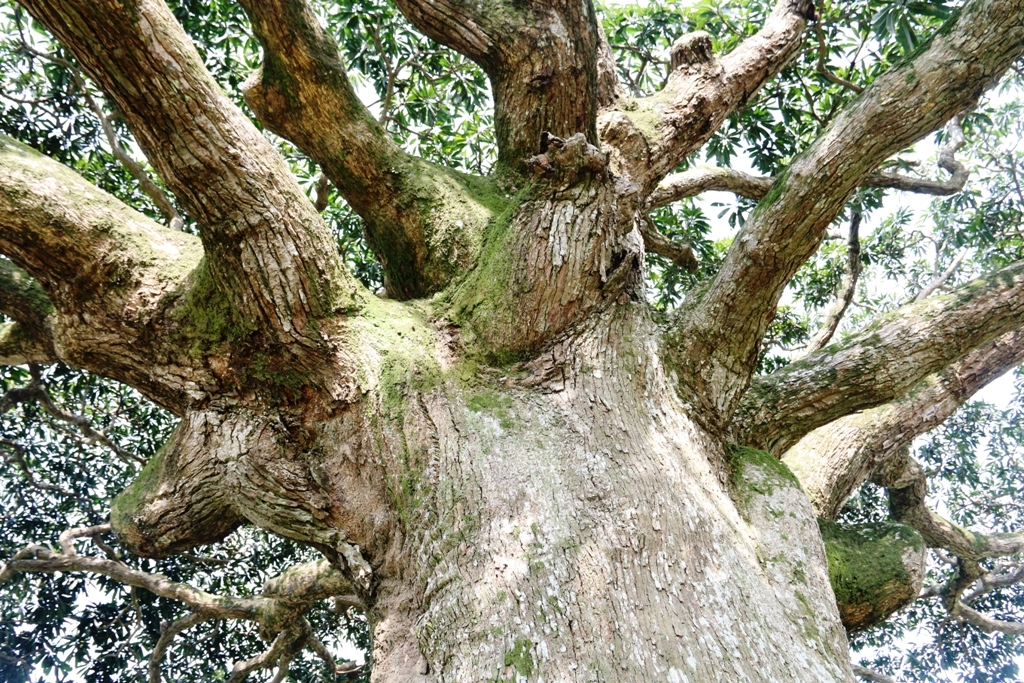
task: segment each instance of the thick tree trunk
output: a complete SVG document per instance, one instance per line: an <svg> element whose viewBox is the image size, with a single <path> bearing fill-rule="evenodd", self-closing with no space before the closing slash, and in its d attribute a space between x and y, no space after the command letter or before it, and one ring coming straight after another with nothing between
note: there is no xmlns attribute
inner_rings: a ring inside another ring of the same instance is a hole
<svg viewBox="0 0 1024 683"><path fill-rule="evenodd" d="M387 652L374 649L376 681L412 680L405 648L422 652L431 672L421 680L452 681L517 680L576 681L842 681L850 678L846 640L829 583L824 550L813 511L795 481L777 461L756 452L733 449L689 420L670 386L653 345L637 346L635 342L657 332L640 307L626 304L606 314L606 324L565 344L567 376L552 390L527 389L528 377L445 383L423 391L408 387L380 435L390 458L409 462L409 470L392 481L405 535L396 576L383 578L378 600L404 605L405 614L386 616L376 624L376 642L390 645Z"/></svg>

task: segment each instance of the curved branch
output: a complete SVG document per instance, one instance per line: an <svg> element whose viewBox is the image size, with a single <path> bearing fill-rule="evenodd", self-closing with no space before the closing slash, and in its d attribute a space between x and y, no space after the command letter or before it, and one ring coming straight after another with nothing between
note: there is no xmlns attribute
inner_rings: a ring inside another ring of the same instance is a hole
<svg viewBox="0 0 1024 683"><path fill-rule="evenodd" d="M829 347L754 381L736 415L737 441L781 454L811 431L843 416L893 400L907 392L922 379L1007 332L1024 326L1024 261L1020 261L944 295L909 304L873 323L840 347Z"/></svg>
<svg viewBox="0 0 1024 683"><path fill-rule="evenodd" d="M783 460L798 478L819 516L828 519L834 518L848 497L885 461L916 438L939 425L981 388L1024 360L1024 330L1016 330L972 352L945 370L923 380L904 395L893 402L841 418L806 435L785 453Z"/></svg>
<svg viewBox="0 0 1024 683"><path fill-rule="evenodd" d="M669 175L658 186L648 200L648 209L654 209L668 205L684 198L696 196L708 191L725 191L750 199L759 201L765 197L776 181L776 177L757 176L732 169L703 166ZM951 142L940 150L938 166L952 175L947 181L940 181L891 173L879 172L869 173L856 186L863 188L886 188L915 193L942 196L955 194L963 189L969 176L969 170L955 158L955 154L964 144L963 136L958 123L954 120L950 122Z"/></svg>
<svg viewBox="0 0 1024 683"><path fill-rule="evenodd" d="M1024 552L1024 532L987 534L970 531L938 515L926 505L927 475L922 465L909 455L908 449L904 448L891 456L878 470L872 478L873 482L888 489L890 512L895 519L916 529L922 536L929 547L946 549L964 561L977 562L983 559L1012 556Z"/></svg>
<svg viewBox="0 0 1024 683"><path fill-rule="evenodd" d="M951 615L972 624L987 633L1000 632L1009 635L1024 635L1024 623L1001 620L990 617L966 605L962 602L958 602Z"/></svg>
<svg viewBox="0 0 1024 683"><path fill-rule="evenodd" d="M690 272L696 271L699 265L696 257L691 247L683 242L671 239L660 232L649 217L644 216L641 222L641 232L644 242L644 247L647 252L658 254L668 259L685 271Z"/></svg>
<svg viewBox="0 0 1024 683"><path fill-rule="evenodd" d="M213 274L236 308L258 324L271 340L297 340L320 335L310 321L353 307L357 285L345 272L327 228L291 174L285 162L266 139L225 96L205 68L195 48L162 0L145 0L127 5L115 0L66 0L57 4L42 0L25 0L24 6L74 54L77 60L122 112L138 143L164 181L198 224Z"/></svg>
<svg viewBox="0 0 1024 683"><path fill-rule="evenodd" d="M1024 8L1020 0L975 0L938 32L921 53L879 77L775 182L733 243L717 275L702 298L684 314L669 341L675 348L683 394L728 421L756 366L759 346L785 287L802 263L814 253L829 227L861 180L884 160L973 105L984 90L992 86L1024 50Z"/></svg>
<svg viewBox="0 0 1024 683"><path fill-rule="evenodd" d="M809 354L824 348L832 338L838 328L843 316L853 299L861 270L863 265L860 260L861 248L859 238L859 229L863 214L858 210L853 213L849 229L847 244L847 261L837 297L829 309L819 330L806 346L805 354Z"/></svg>
<svg viewBox="0 0 1024 683"><path fill-rule="evenodd" d="M246 0L242 2L265 54L263 67L244 84L246 101L265 125L297 146L317 162L353 209L363 218L368 241L382 263L389 297L403 299L426 296L440 290L471 265L480 247L483 231L496 207L482 198L498 196L489 181L460 174L403 153L361 102L352 87L335 42L321 26L306 0Z"/></svg>
<svg viewBox="0 0 1024 683"><path fill-rule="evenodd" d="M160 683L161 675L160 666L168 648L177 635L187 629L214 618L202 612L193 612L187 616L169 623L165 622L161 624L161 634L149 659L148 674L149 683Z"/></svg>

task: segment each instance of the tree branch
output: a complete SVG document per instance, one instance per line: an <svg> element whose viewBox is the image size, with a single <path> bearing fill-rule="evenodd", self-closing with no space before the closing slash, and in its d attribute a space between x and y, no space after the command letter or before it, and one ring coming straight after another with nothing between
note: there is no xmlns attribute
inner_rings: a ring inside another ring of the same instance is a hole
<svg viewBox="0 0 1024 683"><path fill-rule="evenodd" d="M600 114L598 124L602 142L614 148L619 171L647 189L653 186L688 155L702 146L714 133L725 119L770 79L777 75L799 48L806 21L814 16L814 3L806 0L779 0L760 31L719 60L712 57L710 36L702 32L686 35L676 41L671 50L671 72L665 88L651 97L621 101Z"/></svg>
<svg viewBox="0 0 1024 683"><path fill-rule="evenodd" d="M263 67L244 84L246 100L263 123L276 133L293 142L319 164L341 194L364 221L368 241L384 268L389 297L403 299L426 296L440 290L472 264L481 244L483 231L496 207L481 198L497 194L489 181L454 172L403 153L361 102L352 87L334 40L324 31L306 0L246 0L242 2L265 54Z"/></svg>
<svg viewBox="0 0 1024 683"><path fill-rule="evenodd" d="M58 361L51 339L41 339L35 334L30 333L19 323L0 323L0 365L7 366L35 363L42 364L51 364Z"/></svg>
<svg viewBox="0 0 1024 683"><path fill-rule="evenodd" d="M509 0L488 0L484 2L469 0L397 0L396 4L406 17L427 36L458 51L480 65L490 78L494 99L495 135L498 148L498 167L511 176L528 176L527 160L541 152L541 138L545 133L565 140L582 133L590 144L598 144L596 120L599 97L607 97L607 51L601 55L598 20L592 3L572 0L549 0L524 4ZM603 82L603 94L599 94L599 82Z"/></svg>
<svg viewBox="0 0 1024 683"><path fill-rule="evenodd" d="M859 238L859 229L862 218L862 213L856 209L850 223L847 244L847 261L844 273L836 299L828 311L820 329L808 343L804 354L808 355L825 347L832 338L854 296L862 265L860 258L861 250Z"/></svg>
<svg viewBox="0 0 1024 683"><path fill-rule="evenodd" d="M921 380L1007 332L1024 326L1024 260L960 287L952 293L909 304L871 324L841 347L821 350L754 381L735 417L737 440L781 455L807 433L843 416L893 400L906 392Z"/></svg>
<svg viewBox="0 0 1024 683"><path fill-rule="evenodd" d="M989 534L973 532L945 519L930 509L926 504L927 488L927 475L922 465L911 457L907 448L901 448L884 462L871 478L873 482L888 489L890 511L894 519L915 529L920 533L929 547L946 549L962 560L977 562L983 559L1012 556L1024 552L1024 533L1005 533Z"/></svg>
<svg viewBox="0 0 1024 683"><path fill-rule="evenodd" d="M799 155L761 201L728 252L720 270L703 297L681 316L676 332L667 338L679 357L673 363L680 373L682 393L727 423L752 374L760 344L784 288L801 264L815 252L827 229L863 178L884 160L973 105L983 91L992 86L1024 49L1024 13L1019 0L975 0L934 36L928 47L913 59L880 76L806 151Z"/></svg>
<svg viewBox="0 0 1024 683"><path fill-rule="evenodd" d="M81 93L87 104L99 121L108 143L115 158L137 181L141 190L150 198L166 219L171 229L182 230L183 221L168 197L152 180L147 172L125 151L117 137L110 118L89 91L80 70L72 63L58 57L38 51L29 45L22 33L20 37L22 51L61 66L69 71L76 89ZM19 33L22 28L19 24Z"/></svg>
<svg viewBox="0 0 1024 683"><path fill-rule="evenodd" d="M214 618L202 612L193 612L187 616L169 623L164 621L161 625L161 634L149 659L148 676L149 683L160 683L161 675L160 666L168 648L178 634L200 623Z"/></svg>
<svg viewBox="0 0 1024 683"><path fill-rule="evenodd" d="M658 186L648 200L648 210L666 206L684 198L696 196L708 191L725 191L750 199L759 201L765 197L778 178L772 177L756 176L731 169L702 166L690 170L669 175ZM938 166L951 174L950 180L942 181L913 177L895 173L873 172L864 177L857 186L863 188L886 188L915 193L942 196L952 195L962 190L969 175L967 168L955 158L954 153L964 145L962 132L940 150ZM950 130L960 130L959 124L954 121L949 126Z"/></svg>
<svg viewBox="0 0 1024 683"><path fill-rule="evenodd" d="M18 328L6 328L5 342L7 362L53 362L59 347L61 360L132 384L165 407L178 411L189 391L208 376L208 370L196 369L194 359L182 358L180 338L168 338L167 332L193 324L188 318L175 322L164 317L166 307L175 305L204 254L196 237L163 227L90 184L66 167L13 140L0 136L0 252L30 274L38 287L12 266L0 266L1 305L22 322ZM153 358L173 358L174 371L154 372ZM152 334L151 325L160 326L161 334ZM57 310L48 314L50 304Z"/></svg>
<svg viewBox="0 0 1024 683"><path fill-rule="evenodd" d="M806 435L783 455L783 460L799 479L818 515L826 519L833 519L851 494L885 461L916 438L939 425L981 388L1024 360L1024 330L1015 330L974 351L941 372L923 380L903 396L890 403L841 418Z"/></svg>
<svg viewBox="0 0 1024 683"><path fill-rule="evenodd" d="M690 272L696 271L699 264L691 247L684 242L670 239L659 231L651 219L645 215L640 224L645 250L650 253L656 253L668 259L685 271Z"/></svg>
<svg viewBox="0 0 1024 683"><path fill-rule="evenodd" d="M235 664L228 680L241 682L253 671L280 663L285 672L292 656L304 647L310 646L311 626L303 616L316 601L352 591L354 587L324 559L293 566L267 584L275 588L260 595L242 598L214 595L182 583L168 580L165 576L136 570L115 559L104 559L77 554L71 544L74 538L95 537L110 530L109 525L70 530L61 535L62 553L35 545L25 547L0 567L0 585L23 573L85 572L106 576L122 584L145 589L161 597L183 603L193 610L192 614L163 627L149 664L150 683L159 683L159 665L173 637L185 629L210 619L239 619L255 621L276 638L268 650L255 658ZM316 641L320 648L311 646L319 654L327 649Z"/></svg>
<svg viewBox="0 0 1024 683"><path fill-rule="evenodd" d="M854 674L863 679L875 683L896 683L895 679L891 678L869 668L854 664L852 667Z"/></svg>
<svg viewBox="0 0 1024 683"><path fill-rule="evenodd" d="M43 0L26 0L23 5L73 53L77 60L117 106L152 165L198 224L214 277L236 308L262 328L270 340L299 341L320 336L310 321L353 307L357 285L345 272L327 228L291 174L284 160L236 106L230 103L205 68L195 48L162 0L143 0L128 6L116 1L66 0L57 4Z"/></svg>

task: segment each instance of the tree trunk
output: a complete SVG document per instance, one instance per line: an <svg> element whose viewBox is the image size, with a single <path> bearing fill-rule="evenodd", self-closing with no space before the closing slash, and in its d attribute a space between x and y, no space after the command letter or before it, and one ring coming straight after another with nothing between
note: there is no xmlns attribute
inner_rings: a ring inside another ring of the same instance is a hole
<svg viewBox="0 0 1024 683"><path fill-rule="evenodd" d="M637 346L635 341L657 332L640 306L625 304L605 314L606 325L564 343L566 374L550 389L525 388L533 377L493 377L491 381L449 380L433 388L402 387L403 396L381 424L378 437L391 460L409 463L390 483L404 534L393 575L382 576L378 599L401 609L375 623L375 680L718 681L850 681L846 638L835 605L815 516L794 478L776 460L752 450L733 449L688 418L672 389L653 345ZM413 676L407 652L423 652L430 676Z"/></svg>

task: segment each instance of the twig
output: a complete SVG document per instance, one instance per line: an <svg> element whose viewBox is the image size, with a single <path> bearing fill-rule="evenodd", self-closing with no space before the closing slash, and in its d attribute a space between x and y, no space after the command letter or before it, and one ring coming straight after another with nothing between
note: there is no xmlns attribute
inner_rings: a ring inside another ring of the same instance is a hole
<svg viewBox="0 0 1024 683"><path fill-rule="evenodd" d="M847 246L847 263L843 277L837 297L827 314L824 322L814 338L807 344L806 353L810 354L826 346L834 335L840 323L854 296L862 265L860 258L861 248L859 238L859 228L862 218L862 213L858 210L853 213L850 225Z"/></svg>
<svg viewBox="0 0 1024 683"><path fill-rule="evenodd" d="M173 622L162 622L161 627L161 634L149 659L148 676L149 683L160 683L161 673L161 664L167 650L174 638L183 631L205 621L212 619L213 617L202 612L193 612L188 615Z"/></svg>
<svg viewBox="0 0 1024 683"><path fill-rule="evenodd" d="M829 70L826 64L827 49L825 37L820 20L815 25L818 47L817 63L819 72L829 81L857 93L863 92L864 88L849 81L835 74Z"/></svg>

